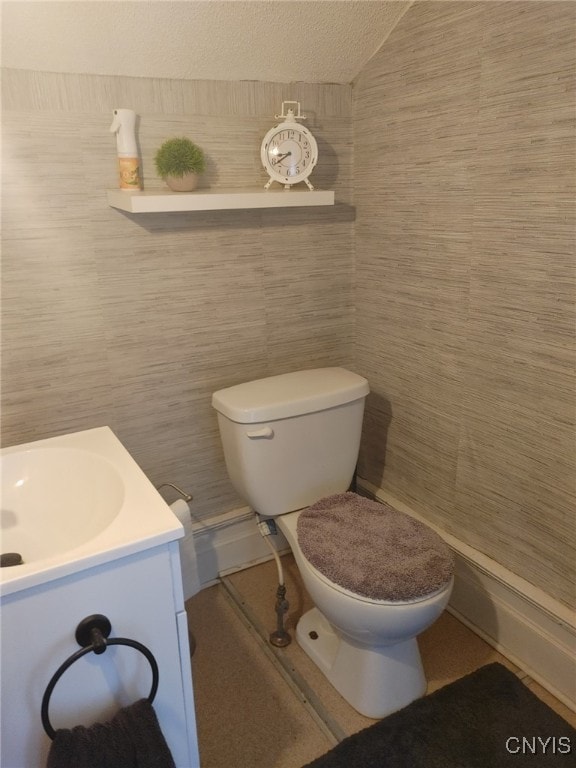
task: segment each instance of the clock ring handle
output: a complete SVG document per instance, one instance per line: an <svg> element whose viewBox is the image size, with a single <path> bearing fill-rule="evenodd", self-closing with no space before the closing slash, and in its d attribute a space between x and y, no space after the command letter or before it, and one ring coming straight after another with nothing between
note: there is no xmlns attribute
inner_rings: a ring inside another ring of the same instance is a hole
<svg viewBox="0 0 576 768"><path fill-rule="evenodd" d="M281 115L275 115L275 118L285 118L290 117L296 119L307 119L306 116L301 114L300 107L300 102L294 101L283 101L282 106ZM295 109L289 108L287 113L285 113L285 105L297 105L297 111L295 115L294 110Z"/></svg>

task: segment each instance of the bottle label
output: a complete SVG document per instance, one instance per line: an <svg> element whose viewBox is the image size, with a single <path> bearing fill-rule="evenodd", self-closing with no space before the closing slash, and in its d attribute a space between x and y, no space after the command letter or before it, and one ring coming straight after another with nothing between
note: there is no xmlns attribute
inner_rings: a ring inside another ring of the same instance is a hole
<svg viewBox="0 0 576 768"><path fill-rule="evenodd" d="M140 177L140 172L139 159L136 157L118 157L119 169L120 189L134 190L142 188Z"/></svg>

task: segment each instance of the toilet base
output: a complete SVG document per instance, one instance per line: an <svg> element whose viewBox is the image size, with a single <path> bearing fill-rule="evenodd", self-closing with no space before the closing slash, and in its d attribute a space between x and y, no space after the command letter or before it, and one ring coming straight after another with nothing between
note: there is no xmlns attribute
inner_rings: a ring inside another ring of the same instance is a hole
<svg viewBox="0 0 576 768"><path fill-rule="evenodd" d="M333 686L352 707L365 716L378 719L404 707L424 694L427 686L416 637L395 645L376 648L354 645L344 637L336 633L328 621L316 607L301 616L296 629L298 643L321 670Z"/></svg>

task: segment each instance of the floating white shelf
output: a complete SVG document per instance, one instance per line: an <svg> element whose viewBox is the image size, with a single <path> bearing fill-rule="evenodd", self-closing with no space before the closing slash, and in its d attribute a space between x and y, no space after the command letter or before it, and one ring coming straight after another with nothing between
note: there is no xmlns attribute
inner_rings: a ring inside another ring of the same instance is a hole
<svg viewBox="0 0 576 768"><path fill-rule="evenodd" d="M109 205L118 209L132 213L176 212L236 209L268 208L334 205L334 192L332 191L276 188L268 190L261 189L245 190L202 190L186 193L173 192L168 190L140 191L108 190L107 195Z"/></svg>

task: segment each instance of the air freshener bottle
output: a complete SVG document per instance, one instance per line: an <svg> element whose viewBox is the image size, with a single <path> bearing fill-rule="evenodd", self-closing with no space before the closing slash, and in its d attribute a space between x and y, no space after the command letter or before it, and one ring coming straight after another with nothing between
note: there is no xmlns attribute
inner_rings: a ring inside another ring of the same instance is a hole
<svg viewBox="0 0 576 768"><path fill-rule="evenodd" d="M138 190L142 189L138 152L135 133L136 125L136 114L133 110L125 109L114 109L113 113L114 119L109 131L116 134L118 162L119 166L119 185L121 190Z"/></svg>

